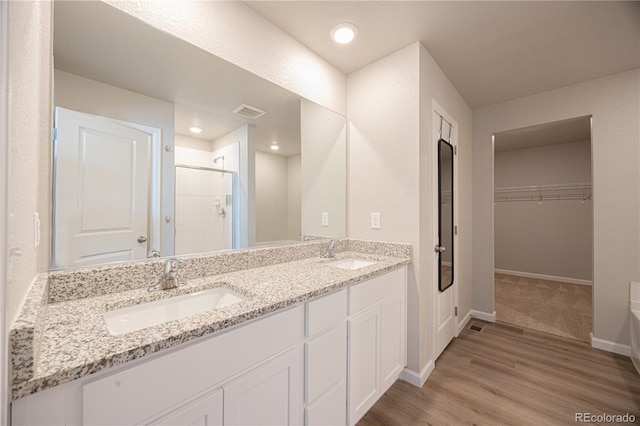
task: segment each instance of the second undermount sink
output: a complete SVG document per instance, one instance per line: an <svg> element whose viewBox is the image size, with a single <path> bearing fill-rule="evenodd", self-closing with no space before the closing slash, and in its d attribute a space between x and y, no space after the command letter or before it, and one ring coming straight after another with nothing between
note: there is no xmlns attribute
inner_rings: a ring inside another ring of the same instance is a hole
<svg viewBox="0 0 640 426"><path fill-rule="evenodd" d="M140 304L120 309L105 312L103 316L111 335L120 335L139 330L171 321L184 318L200 313L225 307L246 300L245 297L225 287L219 287L211 289L192 293L147 303Z"/></svg>
<svg viewBox="0 0 640 426"><path fill-rule="evenodd" d="M346 258L348 259L339 260L326 264L331 267L343 269L348 270L356 270L364 267L373 265L378 262L374 261L354 258Z"/></svg>

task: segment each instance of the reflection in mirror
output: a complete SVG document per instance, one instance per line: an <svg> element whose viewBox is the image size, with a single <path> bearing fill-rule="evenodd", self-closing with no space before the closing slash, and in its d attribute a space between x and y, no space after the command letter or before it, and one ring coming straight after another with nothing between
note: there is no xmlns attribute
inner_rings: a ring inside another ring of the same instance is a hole
<svg viewBox="0 0 640 426"><path fill-rule="evenodd" d="M344 118L188 43L156 29L103 2L54 1L54 98L58 136L54 146L54 207L51 268L56 269L224 249L299 242L302 236L344 237L345 233L346 143ZM95 128L81 132L79 121L89 120ZM327 226L323 226L324 212L330 218ZM190 127L200 127L200 133L191 133ZM213 181L225 175L224 183Z"/></svg>
<svg viewBox="0 0 640 426"><path fill-rule="evenodd" d="M454 278L454 267L453 263L454 255L453 202L454 198L453 189L453 146L441 138L438 142L438 189L439 223L438 227L439 235L439 254L438 258L439 268L439 291L444 291L453 284Z"/></svg>

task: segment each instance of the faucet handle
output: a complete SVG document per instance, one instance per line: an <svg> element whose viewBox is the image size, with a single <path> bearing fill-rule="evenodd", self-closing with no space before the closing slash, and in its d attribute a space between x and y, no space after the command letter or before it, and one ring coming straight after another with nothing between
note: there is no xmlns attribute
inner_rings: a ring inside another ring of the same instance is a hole
<svg viewBox="0 0 640 426"><path fill-rule="evenodd" d="M178 271L178 265L179 263L178 259L173 258L169 259L165 262L165 273L177 273Z"/></svg>

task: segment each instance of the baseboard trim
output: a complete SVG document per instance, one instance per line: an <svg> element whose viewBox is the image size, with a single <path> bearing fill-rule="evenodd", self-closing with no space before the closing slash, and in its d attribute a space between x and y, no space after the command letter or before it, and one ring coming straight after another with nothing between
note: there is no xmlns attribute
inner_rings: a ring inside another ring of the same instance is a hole
<svg viewBox="0 0 640 426"><path fill-rule="evenodd" d="M545 280L565 282L574 284L592 286L593 282L590 280L586 280L574 278L562 277L541 274L525 272L507 270L503 269L494 269L494 273L498 273L503 274L523 277L528 278L540 279Z"/></svg>
<svg viewBox="0 0 640 426"><path fill-rule="evenodd" d="M494 310L491 314L484 312L475 310L471 310L469 313L471 317L490 322L495 322L496 320L496 313Z"/></svg>
<svg viewBox="0 0 640 426"><path fill-rule="evenodd" d="M421 388L427 380L430 375L435 367L434 363L431 359L419 374L405 367L400 374L400 379L405 381L417 387Z"/></svg>
<svg viewBox="0 0 640 426"><path fill-rule="evenodd" d="M457 327L456 336L457 338L459 334L464 328L470 320L471 318L471 310L458 322Z"/></svg>
<svg viewBox="0 0 640 426"><path fill-rule="evenodd" d="M596 338L590 333L591 346L594 348L599 349L621 355L631 357L631 347L628 345L623 345L618 343Z"/></svg>

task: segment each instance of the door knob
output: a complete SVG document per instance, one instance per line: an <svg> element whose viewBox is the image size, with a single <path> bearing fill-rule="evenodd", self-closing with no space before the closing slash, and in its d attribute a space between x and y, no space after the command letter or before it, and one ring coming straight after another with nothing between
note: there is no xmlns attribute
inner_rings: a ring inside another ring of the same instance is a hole
<svg viewBox="0 0 640 426"><path fill-rule="evenodd" d="M137 242L140 243L145 243L147 240L147 238L143 236L139 236L137 239Z"/></svg>
<svg viewBox="0 0 640 426"><path fill-rule="evenodd" d="M441 253L446 251L446 248L444 246L436 245L435 244L434 251L437 253Z"/></svg>

